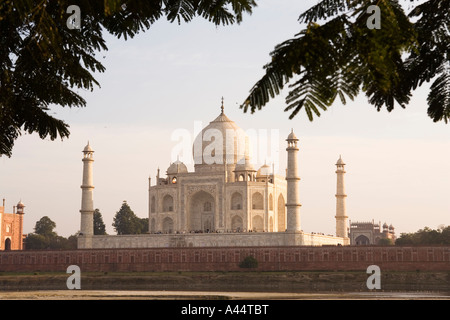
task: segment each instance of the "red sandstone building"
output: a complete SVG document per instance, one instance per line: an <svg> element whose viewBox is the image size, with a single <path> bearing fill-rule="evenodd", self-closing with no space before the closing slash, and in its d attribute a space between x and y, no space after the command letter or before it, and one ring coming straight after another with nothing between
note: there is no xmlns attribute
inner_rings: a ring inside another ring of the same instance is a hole
<svg viewBox="0 0 450 320"><path fill-rule="evenodd" d="M20 201L17 205L13 207L13 213L5 213L5 199L3 199L3 204L0 208L0 250L23 250L23 223L24 209L25 205Z"/></svg>

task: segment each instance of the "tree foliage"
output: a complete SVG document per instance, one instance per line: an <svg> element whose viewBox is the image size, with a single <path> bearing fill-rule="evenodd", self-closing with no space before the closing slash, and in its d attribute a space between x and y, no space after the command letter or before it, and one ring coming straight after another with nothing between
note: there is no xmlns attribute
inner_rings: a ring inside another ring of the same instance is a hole
<svg viewBox="0 0 450 320"><path fill-rule="evenodd" d="M36 234L44 236L54 236L57 234L53 231L56 227L56 223L49 218L48 216L43 216L40 220L36 222L35 227L34 229Z"/></svg>
<svg viewBox="0 0 450 320"><path fill-rule="evenodd" d="M443 227L436 229L432 229L428 227L421 229L414 233L402 233L395 243L397 245L433 245L437 244L446 245L450 245L450 226Z"/></svg>
<svg viewBox="0 0 450 320"><path fill-rule="evenodd" d="M53 249L76 249L77 245L77 237L73 235L67 238L58 235L54 230L56 227L56 223L47 216L43 216L40 220L36 222L34 230L36 232L28 234L24 241L25 243L25 249L30 250Z"/></svg>
<svg viewBox="0 0 450 320"><path fill-rule="evenodd" d="M79 95L78 90L91 90L100 85L92 74L96 72L104 72L105 68L96 55L107 48L103 33L107 32L119 38L128 39L147 29L158 20L164 18L171 22L188 22L198 15L216 25L226 25L241 22L245 13L251 13L256 4L254 0L110 0L98 1L76 0L16 0L0 2L0 155L11 156L14 143L22 132L37 133L43 139L65 138L69 136L69 124L51 115L51 106L56 105L64 107L85 107L86 101ZM66 11L71 4L80 7L81 17L80 29L69 29L66 24L70 16Z"/></svg>
<svg viewBox="0 0 450 320"><path fill-rule="evenodd" d="M383 246L387 246L392 245L394 244L392 240L392 239L387 238L383 238L379 240L377 244Z"/></svg>
<svg viewBox="0 0 450 320"><path fill-rule="evenodd" d="M450 0L429 0L412 8L408 15L397 0L383 0L375 1L381 12L381 29L368 29L367 22L371 15L366 9L374 2L369 0L323 0L300 15L299 21L307 23L306 28L290 39L276 46L271 55L271 61L264 66L265 74L252 88L249 95L241 106L244 111L255 112L263 107L287 85L290 90L286 98L286 107L283 111L290 111L290 120L297 115L299 111L304 110L310 121L330 107L338 97L344 105L348 99L353 100L360 92L364 92L369 102L379 111L384 108L391 112L396 104L404 108L408 104L413 91L424 83L433 81L428 97L428 115L434 122L441 121L447 123L450 119Z"/></svg>
<svg viewBox="0 0 450 320"><path fill-rule="evenodd" d="M112 226L113 226L118 235L133 234L140 234L148 232L148 218L144 218L142 219L136 216L129 206L125 200L120 209L114 217Z"/></svg>
<svg viewBox="0 0 450 320"><path fill-rule="evenodd" d="M106 227L103 221L103 219L100 211L98 210L100 209L96 209L94 210L93 219L94 235L107 235L106 231Z"/></svg>

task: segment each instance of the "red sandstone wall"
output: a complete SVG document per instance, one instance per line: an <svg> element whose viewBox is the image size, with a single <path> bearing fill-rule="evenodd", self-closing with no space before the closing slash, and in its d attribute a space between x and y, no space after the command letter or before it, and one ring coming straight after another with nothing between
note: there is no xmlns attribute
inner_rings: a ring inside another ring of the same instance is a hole
<svg viewBox="0 0 450 320"><path fill-rule="evenodd" d="M78 265L84 272L93 271L109 272L120 271L232 271L247 270L239 268L238 264L249 254L257 258L259 264L257 270L262 271L278 271L287 270L291 271L322 270L366 270L369 265L374 264L379 266L383 270L414 271L450 271L450 246L414 247L342 246L344 247L232 247L220 248L216 247L204 248L156 248L134 249L91 249L64 251L30 251L0 252L0 271L65 271L69 265Z"/></svg>

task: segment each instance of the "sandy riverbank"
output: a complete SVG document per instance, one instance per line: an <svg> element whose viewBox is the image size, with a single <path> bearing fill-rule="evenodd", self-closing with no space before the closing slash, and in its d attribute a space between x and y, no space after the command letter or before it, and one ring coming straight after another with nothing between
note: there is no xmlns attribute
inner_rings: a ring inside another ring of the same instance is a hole
<svg viewBox="0 0 450 320"><path fill-rule="evenodd" d="M370 292L367 288L366 282L368 275L364 272L354 272L181 272L109 273L81 273L81 290L68 290L66 284L69 274L63 273L0 273L0 299L140 299L310 299L342 299L403 298L407 299L422 298L445 298L450 296L450 272L385 272L381 274L381 292Z"/></svg>

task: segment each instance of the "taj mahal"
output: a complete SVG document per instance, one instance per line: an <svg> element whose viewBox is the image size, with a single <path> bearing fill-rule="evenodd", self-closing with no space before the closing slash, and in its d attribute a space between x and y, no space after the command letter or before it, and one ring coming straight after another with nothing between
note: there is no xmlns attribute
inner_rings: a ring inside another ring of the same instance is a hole
<svg viewBox="0 0 450 320"><path fill-rule="evenodd" d="M252 164L249 149L249 140L244 131L224 114L223 100L220 114L203 129L194 140L192 151L194 162L194 172L189 172L186 165L178 160L169 165L163 177L158 170L154 184L149 177L148 202L149 233L137 235L93 235L93 194L94 190L93 179L94 152L89 143L83 150L83 170L80 233L78 239L78 248L134 248L167 247L215 247L248 246L349 245L348 226L345 203L346 197L344 185L345 164L340 156L336 164L337 169L336 210L334 217L336 224L336 236L303 232L301 226L300 178L298 174L298 166L299 140L292 129L286 140L287 163L286 176L275 174L273 167L265 164L256 170Z"/></svg>

